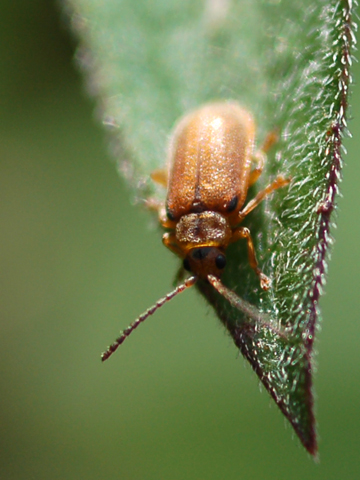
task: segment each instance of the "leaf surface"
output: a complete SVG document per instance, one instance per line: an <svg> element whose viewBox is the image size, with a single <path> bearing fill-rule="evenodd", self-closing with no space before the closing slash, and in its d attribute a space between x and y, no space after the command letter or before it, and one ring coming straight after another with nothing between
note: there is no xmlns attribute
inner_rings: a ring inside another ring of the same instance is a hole
<svg viewBox="0 0 360 480"><path fill-rule="evenodd" d="M265 170L256 187L261 190L278 172L292 178L291 184L272 195L245 220L244 224L250 228L255 241L258 258L264 272L272 278L272 287L268 292L261 291L258 280L248 263L245 244L238 242L229 248L227 270L222 282L270 317L273 328L252 324L208 285L199 283L199 288L213 306L237 345L293 427L307 450L315 456L317 451L312 386L314 336L319 315L318 303L325 280L328 250L331 243L330 229L341 168L341 141L346 128L347 97L350 81L351 49L355 41L352 19L354 4L351 0L302 0L295 2L276 0L208 1L192 0L106 0L67 0L67 9L80 41L78 60L86 74L89 91L97 97L99 117L108 128L111 149L137 197L165 195L149 181L150 172L164 165L169 137L175 123L182 115L206 102L217 100L236 100L250 110L257 120L259 146L269 131L279 131L279 140L269 155Z"/></svg>

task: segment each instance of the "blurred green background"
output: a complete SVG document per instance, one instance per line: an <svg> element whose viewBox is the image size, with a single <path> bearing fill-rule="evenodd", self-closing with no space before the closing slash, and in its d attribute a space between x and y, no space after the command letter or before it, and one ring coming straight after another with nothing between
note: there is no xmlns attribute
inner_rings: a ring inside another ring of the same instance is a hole
<svg viewBox="0 0 360 480"><path fill-rule="evenodd" d="M0 478L5 480L52 479L227 479L347 479L360 478L360 341L359 302L360 228L358 219L360 164L356 156L360 146L360 88L353 87L351 129L355 138L346 142L349 152L342 185L343 198L339 199L339 216L326 293L321 303L324 321L316 343L318 369L315 380L320 441L320 464L313 463L265 391L260 393L256 376L239 356L220 323L194 290L185 293L163 309L134 335L107 364L100 364L100 351L134 318L170 289L178 262L162 247L158 230L151 229L149 214L131 206L126 186L106 152L105 135L93 119L94 106L85 93L73 61L75 45L55 5L45 0L5 2L1 0L0 59L0 238L1 278L0 395ZM354 77L359 79L360 67L355 64Z"/></svg>

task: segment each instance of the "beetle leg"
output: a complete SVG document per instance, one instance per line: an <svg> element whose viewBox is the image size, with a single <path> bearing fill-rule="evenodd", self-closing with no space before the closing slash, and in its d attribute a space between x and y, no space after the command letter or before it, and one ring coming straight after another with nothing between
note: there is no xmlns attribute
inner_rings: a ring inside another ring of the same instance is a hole
<svg viewBox="0 0 360 480"><path fill-rule="evenodd" d="M260 176L263 170L266 159L266 154L261 150L260 150L256 152L255 153L252 159L252 160L256 162L256 166L250 173L249 182L249 186L253 185L258 179Z"/></svg>
<svg viewBox="0 0 360 480"><path fill-rule="evenodd" d="M260 204L263 199L275 190L287 185L290 182L291 178L286 178L282 175L278 175L274 181L264 189L257 194L254 199L252 199L238 215L238 219L239 223L255 208Z"/></svg>
<svg viewBox="0 0 360 480"><path fill-rule="evenodd" d="M184 257L182 251L179 247L177 243L175 234L173 233L167 232L163 234L162 240L164 245L174 253L182 258Z"/></svg>
<svg viewBox="0 0 360 480"><path fill-rule="evenodd" d="M168 182L168 172L166 168L162 169L158 169L153 171L150 175L153 181L165 187L166 189Z"/></svg>
<svg viewBox="0 0 360 480"><path fill-rule="evenodd" d="M274 144L278 140L278 136L276 132L272 130L266 137L264 142L262 146L253 156L252 160L256 163L256 167L250 172L249 183L250 186L256 182L260 176L263 170L266 160L266 155L269 150Z"/></svg>
<svg viewBox="0 0 360 480"><path fill-rule="evenodd" d="M231 240L231 243L244 238L247 240L248 256L249 261L250 265L259 277L260 281L260 285L262 289L267 290L271 287L271 281L269 277L268 277L260 270L256 256L255 249L251 235L250 230L245 227L238 227L233 233Z"/></svg>

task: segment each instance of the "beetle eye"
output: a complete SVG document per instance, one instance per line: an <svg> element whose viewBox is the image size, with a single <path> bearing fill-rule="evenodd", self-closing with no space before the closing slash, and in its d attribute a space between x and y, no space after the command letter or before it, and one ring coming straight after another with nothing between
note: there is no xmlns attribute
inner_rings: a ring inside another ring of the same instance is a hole
<svg viewBox="0 0 360 480"><path fill-rule="evenodd" d="M190 264L188 258L185 258L183 261L183 265L184 269L190 272L191 272Z"/></svg>
<svg viewBox="0 0 360 480"><path fill-rule="evenodd" d="M225 255L221 254L220 254L216 257L215 262L215 264L218 269L224 269L226 265L226 259Z"/></svg>

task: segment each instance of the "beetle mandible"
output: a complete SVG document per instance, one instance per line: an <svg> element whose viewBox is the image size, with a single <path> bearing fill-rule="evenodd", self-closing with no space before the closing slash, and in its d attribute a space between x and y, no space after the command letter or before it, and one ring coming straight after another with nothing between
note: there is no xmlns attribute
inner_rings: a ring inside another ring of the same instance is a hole
<svg viewBox="0 0 360 480"><path fill-rule="evenodd" d="M259 278L261 288L267 290L272 282L260 269L257 261L253 242L249 229L240 225L244 218L268 195L275 190L288 184L290 180L279 174L271 183L244 206L249 187L254 184L261 174L263 169L267 151L275 141L276 136L270 133L259 151L254 152L255 134L255 123L251 113L235 102L221 102L207 104L182 118L174 129L169 149L167 169L154 171L151 179L167 188L166 202L162 204L152 199L148 199L147 206L158 211L160 224L168 230L163 236L163 244L183 260L183 267L193 275L137 318L102 355L102 360L106 360L123 342L137 326L173 297L196 283L198 279L208 281L214 288L234 305L255 321L262 322L261 312L223 285L220 279L226 265L225 252L229 244L244 238L247 242L249 263Z"/></svg>

